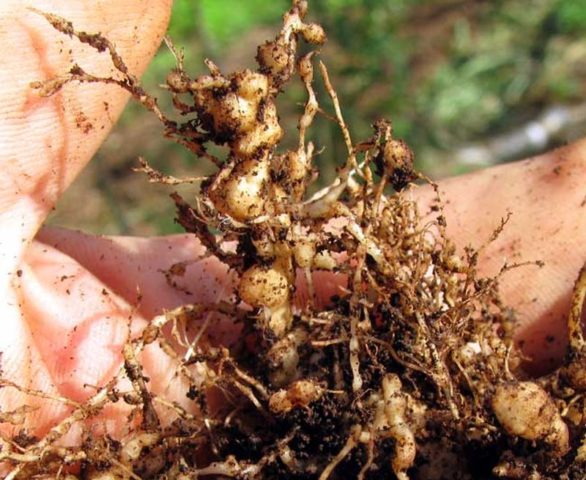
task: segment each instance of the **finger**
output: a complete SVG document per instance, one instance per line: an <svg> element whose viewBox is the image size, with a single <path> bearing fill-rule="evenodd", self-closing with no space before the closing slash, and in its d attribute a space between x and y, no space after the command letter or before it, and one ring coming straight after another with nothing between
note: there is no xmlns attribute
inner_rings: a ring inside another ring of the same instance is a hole
<svg viewBox="0 0 586 480"><path fill-rule="evenodd" d="M18 329L9 329L3 332L3 342L9 345L9 352L3 356L3 376L26 388L41 391L45 394L82 403L117 375L122 363L121 350L132 331L137 332L147 324L133 307L107 288L94 276L69 257L48 246L34 242L27 251L19 273L20 286L18 293L23 320ZM25 417L25 423L14 426L14 433L23 428L36 435L41 435L73 410L71 403L36 397L14 388L1 388L0 393L0 405L9 410L25 405L35 410ZM153 393L164 393L167 398L189 408L189 403L184 394L187 388L180 378L175 378L176 366L155 343L145 349L141 359ZM119 402L98 419L98 423L106 420L110 433L121 432L129 409ZM3 431L10 430L10 426L3 424ZM130 389L129 385L121 386L122 391Z"/></svg>
<svg viewBox="0 0 586 480"><path fill-rule="evenodd" d="M39 233L37 240L52 246L75 260L130 303L139 304L139 311L148 319L164 311L186 304L200 303L207 304L229 299L236 285L235 272L231 271L216 258L206 256L204 248L194 235L179 235L150 238L96 236L54 227L45 227ZM326 305L332 296L341 293L339 287L346 283L342 276L319 271L313 274L318 305ZM307 288L303 274L299 272L297 282L296 305L306 305L309 300ZM185 271L178 275L169 277L168 273L171 265L185 263Z"/></svg>
<svg viewBox="0 0 586 480"><path fill-rule="evenodd" d="M3 282L19 262L23 251L56 201L94 153L119 115L128 96L117 87L100 84L67 86L59 93L49 98L41 98L30 87L31 82L48 79L68 71L73 61L94 74L109 76L115 74L108 54L101 54L54 30L43 17L31 11L29 7L63 16L74 23L76 29L102 33L113 41L132 73L140 75L159 45L168 20L171 0L150 0L139 2L132 0L79 1L59 0L35 0L28 2L5 0L0 5L0 42L5 47L0 50L0 144L0 163L3 173L0 177L0 230L3 234L0 239L0 270Z"/></svg>
<svg viewBox="0 0 586 480"><path fill-rule="evenodd" d="M538 372L549 368L563 356L566 340L565 328L572 288L581 267L586 260L586 140L533 159L502 166L441 182L440 188L445 202L449 236L462 248L468 245L479 246L488 239L509 212L513 215L496 241L490 244L480 259L480 274L494 276L506 262L510 264L539 260L545 262L542 268L531 266L522 267L505 274L501 282L501 292L505 302L516 310L518 321L518 339L525 353L534 359ZM421 202L429 201L431 193L421 191Z"/></svg>
<svg viewBox="0 0 586 480"><path fill-rule="evenodd" d="M96 236L53 227L45 227L37 237L38 241L50 245L74 259L130 304L137 305L140 311L147 319L173 308L185 304L210 304L231 296L234 279L227 266L214 257L207 257L201 243L192 235L178 235L166 237L149 238ZM176 275L170 275L169 271L173 264L185 263L185 271Z"/></svg>

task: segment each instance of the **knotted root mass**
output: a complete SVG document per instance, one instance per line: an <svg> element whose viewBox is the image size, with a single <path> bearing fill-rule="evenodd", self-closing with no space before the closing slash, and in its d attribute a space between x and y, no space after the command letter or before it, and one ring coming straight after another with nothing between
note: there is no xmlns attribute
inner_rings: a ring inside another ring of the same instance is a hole
<svg viewBox="0 0 586 480"><path fill-rule="evenodd" d="M522 371L521 356L512 341L512 316L497 294L499 276L520 265L504 265L497 278L480 278L475 267L482 247L459 256L447 235L439 193L425 222L408 192L416 179L435 185L414 169L410 147L394 136L390 121L375 122L371 138L353 142L325 65L316 59L317 52L298 55L298 42L320 45L327 39L321 26L306 21L307 1L294 0L278 36L257 48L258 69L225 74L211 60L205 60L209 73L194 79L186 72L181 54L168 42L178 62L164 86L172 97L178 120L167 116L130 73L110 42L99 35L78 32L67 20L43 13L56 29L110 55L118 77L98 78L76 66L58 78L34 85L47 96L71 82L107 82L123 87L163 122L166 134L217 166L216 174L204 179L197 197L188 201L174 194L179 223L238 276L235 290L217 305L187 305L158 317L124 348L125 363L116 377L43 438L3 438L0 458L12 467L10 478L43 478L56 473L67 479L180 479L209 478L266 479L586 479L586 349L579 319L586 291L586 269L581 271L568 324L570 343L565 365L544 378L532 379ZM333 182L310 196L307 189L319 175L312 162L319 146L307 141L307 132L318 113L337 121L348 151ZM142 348L157 341L172 359L198 414L193 414L150 390L139 360ZM122 439L87 434L79 446L63 447L58 440L75 424L92 417L114 401L134 405L130 430ZM279 147L283 135L275 100L295 76L306 86L307 99L298 123L298 146L288 151ZM236 341L224 346L208 335L216 322L229 320L239 333ZM313 85L316 64L335 111L330 116L320 107ZM175 184L183 181L157 172L143 160L141 169L154 181ZM339 286L333 298L320 297L322 279ZM229 153L222 159L207 152L206 144L225 146ZM3 420L17 422L27 411L2 412ZM122 394L117 386L124 378L132 390ZM160 420L161 409L172 412L171 420ZM3 388L23 388L6 379ZM172 339L161 333L170 324Z"/></svg>

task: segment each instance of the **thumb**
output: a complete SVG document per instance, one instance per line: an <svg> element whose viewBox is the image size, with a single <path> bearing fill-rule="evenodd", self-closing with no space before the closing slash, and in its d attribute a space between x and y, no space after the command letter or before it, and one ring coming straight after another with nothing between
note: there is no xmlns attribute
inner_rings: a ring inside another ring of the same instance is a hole
<svg viewBox="0 0 586 480"><path fill-rule="evenodd" d="M44 18L32 9L59 15L72 22L77 30L101 33L113 42L132 73L140 76L157 49L169 18L171 0L105 0L100 2L59 0L4 0L0 5L0 54L0 164L2 168L0 179L0 272L3 279L9 277L21 260L23 252L60 196L93 155L122 111L128 95L117 87L100 84L82 85L66 85L60 92L49 98L42 98L30 87L31 82L45 80L67 72L74 62L89 72L102 76L116 76L108 54L99 54L93 49L54 30Z"/></svg>

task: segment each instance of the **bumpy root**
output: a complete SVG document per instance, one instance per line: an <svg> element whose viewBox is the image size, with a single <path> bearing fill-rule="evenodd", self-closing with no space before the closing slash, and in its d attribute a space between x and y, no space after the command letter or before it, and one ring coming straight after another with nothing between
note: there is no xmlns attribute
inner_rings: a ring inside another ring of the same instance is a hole
<svg viewBox="0 0 586 480"><path fill-rule="evenodd" d="M412 182L425 177L414 170L412 150L394 135L390 122L376 121L371 138L354 144L326 66L319 61L319 71L335 111L329 118L338 124L348 152L334 181L309 197L308 186L318 176L312 165L315 146L306 137L316 115L324 113L313 88L315 52L297 55L300 40L320 46L326 39L322 27L306 21L307 1L294 0L277 37L257 48L258 69L225 74L210 60L205 61L210 73L194 79L186 72L181 54L167 41L178 61L165 83L181 120L173 120L159 110L156 100L145 92L106 38L76 31L70 23L54 15L43 14L56 29L108 54L120 75L116 78L97 78L75 66L64 76L33 85L48 96L70 82L105 82L120 85L162 120L167 134L218 168L204 181L193 205L174 193L179 223L239 276L234 292L217 305L187 305L153 320L143 333L124 347L124 364L116 378L84 404L69 404L73 413L40 439L3 438L0 459L13 469L8 478L40 478L57 472L62 478L115 479L158 478L321 479L559 478L578 479L586 476L586 353L580 318L586 292L586 268L581 271L568 324L570 343L565 366L545 378L529 380L521 367L521 357L511 339L512 319L497 294L499 277L515 266L505 265L496 278L480 278L475 271L481 249L468 249L461 258L445 234L445 221L439 194L425 224L415 203L405 194ZM172 361L197 415L151 391L140 364L140 351L155 340ZM124 438L86 436L78 447L60 447L59 440L72 426L98 414L107 404L122 401L133 407L133 426ZM293 150L278 149L283 134L274 100L296 75L304 85L308 96L298 123L299 141ZM208 333L228 317L241 334L232 345L220 345ZM143 162L140 169L152 180L172 185L201 179L179 179L161 174ZM323 278L338 285L337 295L326 300L318 296ZM225 160L214 157L205 150L208 142L229 148ZM2 411L2 421L19 424L27 410ZM31 395L44 396L4 379L2 388L18 388ZM161 422L160 409L166 410L172 421ZM493 240L505 226L505 220L488 242ZM132 389L119 391L122 380ZM166 324L173 338L162 333ZM225 245L234 240L235 250Z"/></svg>

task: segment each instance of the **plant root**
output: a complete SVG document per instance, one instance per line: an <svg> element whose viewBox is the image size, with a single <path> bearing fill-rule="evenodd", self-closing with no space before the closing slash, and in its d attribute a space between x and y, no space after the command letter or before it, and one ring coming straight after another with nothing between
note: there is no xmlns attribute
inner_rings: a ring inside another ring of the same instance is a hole
<svg viewBox="0 0 586 480"><path fill-rule="evenodd" d="M173 185L185 182L202 183L192 204L174 193L178 222L237 275L236 287L217 305L187 305L153 319L144 332L124 347L124 365L115 378L83 405L54 397L73 411L42 439L27 439L25 435L2 439L0 460L13 469L7 478L22 479L54 474L69 479L184 479L205 478L268 479L490 479L582 479L586 477L586 352L580 316L586 292L586 266L578 279L568 323L569 345L565 365L544 378L530 379L522 367L522 356L512 340L513 317L498 295L498 280L512 268L534 268L527 265L504 265L497 277L483 278L476 273L479 255L506 227L507 217L482 247L459 254L446 234L446 222L437 186L413 169L413 152L394 134L390 121L376 121L371 137L354 144L326 66L320 60L318 69L335 112L329 115L319 103L314 84L315 52L297 55L300 41L319 46L327 39L321 26L306 21L307 1L294 0L276 37L257 48L258 69L224 74L210 59L205 62L210 73L191 79L180 54L167 39L178 63L168 76L165 89L172 96L177 120L162 112L129 71L111 43L101 35L79 32L67 21L50 14L40 13L59 31L110 55L119 77L97 78L75 66L65 75L33 85L44 95L51 95L70 82L101 82L119 85L163 122L165 133L217 168L210 177L180 179L157 172L142 160L140 169L152 181ZM338 124L347 151L333 182L311 196L307 190L318 175L312 164L317 147L306 139L316 115L324 115ZM152 392L141 368L140 353L145 345L157 341L176 366L176 377L188 385L185 395L194 402L195 414ZM132 405L132 427L124 438L96 437L87 431L80 446L68 447L58 444L64 433L119 400ZM275 99L297 75L308 94L298 124L299 140L294 149L284 149ZM420 213L408 193L415 180L428 181L437 194L429 215ZM232 345L220 345L208 335L219 317L231 319L240 333ZM339 285L335 296L325 299L318 297L324 277ZM18 423L28 411L24 408L2 413L2 421ZM207 143L228 147L224 160L207 153ZM3 378L2 386L45 397ZM168 282L185 268L184 264L169 268ZM160 408L171 412L171 421L161 422ZM126 393L118 390L121 379L133 388Z"/></svg>

